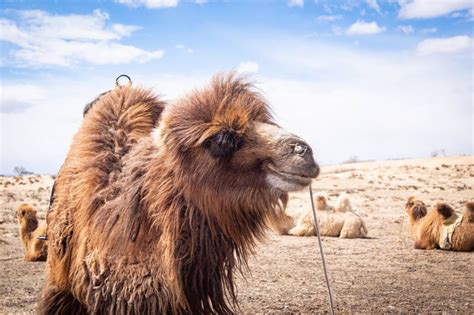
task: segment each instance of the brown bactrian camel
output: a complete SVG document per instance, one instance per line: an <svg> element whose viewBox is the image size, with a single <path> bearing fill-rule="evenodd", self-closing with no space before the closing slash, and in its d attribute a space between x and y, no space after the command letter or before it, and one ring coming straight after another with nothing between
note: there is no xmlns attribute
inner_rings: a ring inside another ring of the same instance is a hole
<svg viewBox="0 0 474 315"><path fill-rule="evenodd" d="M49 246L46 284L39 299L39 313L149 314L206 314L210 313L227 314L238 309L233 274L245 267L257 241L264 237L267 221L281 213L289 191L299 190L309 185L319 172L310 147L300 138L280 128L272 119L267 104L250 83L233 75L217 75L208 88L195 91L169 105L142 89L120 86L101 97L90 108L73 142L69 153L56 181L54 202L47 218Z"/></svg>
<svg viewBox="0 0 474 315"><path fill-rule="evenodd" d="M22 204L16 209L16 213L19 225L19 232L21 240L22 240L25 253L24 257L25 261L46 261L47 253L47 241L39 238L46 236L46 223L40 224L37 217L37 210L27 203Z"/></svg>
<svg viewBox="0 0 474 315"><path fill-rule="evenodd" d="M446 203L442 202L437 203L431 211L427 212L422 202L410 196L406 206L406 210L408 214L411 236L415 242L414 247L417 249L425 249L429 250L437 248L456 251L474 251L474 201L466 203L463 215L458 215L452 207Z"/></svg>

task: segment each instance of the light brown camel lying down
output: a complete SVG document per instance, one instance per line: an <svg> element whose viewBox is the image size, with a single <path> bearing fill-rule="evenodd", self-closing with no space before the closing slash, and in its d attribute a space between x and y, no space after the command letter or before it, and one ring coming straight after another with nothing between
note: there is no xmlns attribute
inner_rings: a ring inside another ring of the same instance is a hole
<svg viewBox="0 0 474 315"><path fill-rule="evenodd" d="M355 213L353 211L348 198L346 195L341 195L337 202L335 207L328 204L327 199L324 195L318 194L315 198L316 210L320 228L320 234L323 236L328 236L346 238L362 238L367 237L368 231L363 219ZM280 215L279 220L272 222L271 226L274 231L280 234L287 234L297 236L312 236L316 235L312 209L309 209L298 217L296 221L289 215L285 212Z"/></svg>
<svg viewBox="0 0 474 315"><path fill-rule="evenodd" d="M231 76L216 76L208 88L192 92L170 106L143 89L120 86L99 98L90 108L73 142L69 153L56 181L54 201L48 216L48 236L49 246L46 284L39 299L39 313L150 314L228 314L235 310L237 305L233 273L246 266L248 256L253 252L256 242L264 237L268 220L280 214L289 192L304 188L319 174L319 168L313 158L311 148L300 138L280 128L271 117L268 105L249 83Z"/></svg>
<svg viewBox="0 0 474 315"><path fill-rule="evenodd" d="M466 203L464 212L460 217L451 206L445 203L438 203L431 211L427 212L426 207L423 202L413 197L410 197L405 207L409 218L410 233L412 238L415 242L414 247L417 249L432 249L439 248L447 250L460 251L474 251L474 202L470 202Z"/></svg>
<svg viewBox="0 0 474 315"><path fill-rule="evenodd" d="M47 253L47 242L37 238L46 236L46 223L39 225L37 217L37 211L27 203L21 205L17 208L16 213L19 225L19 232L21 240L22 240L25 253L24 259L27 261L46 261Z"/></svg>

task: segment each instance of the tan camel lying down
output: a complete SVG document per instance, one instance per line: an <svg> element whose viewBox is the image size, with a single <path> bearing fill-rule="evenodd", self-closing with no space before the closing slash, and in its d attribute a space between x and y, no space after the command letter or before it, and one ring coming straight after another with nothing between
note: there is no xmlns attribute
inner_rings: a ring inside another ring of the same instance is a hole
<svg viewBox="0 0 474 315"><path fill-rule="evenodd" d="M39 226L36 212L38 211L28 204L22 204L17 208L16 212L19 224L20 237L23 243L25 254L24 259L27 261L46 261L47 253L47 244L45 240L44 241L37 238L46 235L46 224L44 223Z"/></svg>
<svg viewBox="0 0 474 315"><path fill-rule="evenodd" d="M363 238L367 236L368 231L363 219L353 212L348 197L344 195L339 198L336 207L329 206L326 197L322 195L318 195L316 198L317 215L320 228L320 234L323 236L328 236L346 238ZM293 228L289 229L288 234L296 236L312 236L316 234L312 210L310 209L298 217L296 224Z"/></svg>

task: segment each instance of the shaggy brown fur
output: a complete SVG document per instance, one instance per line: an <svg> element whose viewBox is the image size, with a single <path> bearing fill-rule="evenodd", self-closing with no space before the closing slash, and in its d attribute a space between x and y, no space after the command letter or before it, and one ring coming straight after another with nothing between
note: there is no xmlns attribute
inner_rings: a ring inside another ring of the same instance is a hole
<svg viewBox="0 0 474 315"><path fill-rule="evenodd" d="M438 203L431 211L427 212L423 202L413 199L407 203L407 210L409 218L409 223L412 237L415 242L414 247L417 249L432 249L439 248L440 244L440 228L448 219L452 220L457 217L454 209L449 205L445 203ZM459 251L474 251L474 202L468 202L465 211L463 214L461 224L453 231L451 246L450 250Z"/></svg>
<svg viewBox="0 0 474 315"><path fill-rule="evenodd" d="M275 157L275 153L290 148L283 143L303 142L299 138L289 137L274 141L267 136L274 130L281 130L272 121L266 104L249 84L230 76L216 78L209 88L191 94L163 110L165 104L146 91L122 86L104 95L89 109L56 182L54 202L48 216L48 235L50 242L46 285L39 301L39 312L45 314L66 312L103 314L230 313L237 304L232 272L246 266L246 259L253 250L256 241L263 237L267 218L278 216L288 192L278 187L297 188L307 186L319 171L310 149L303 155L288 151Z"/></svg>
<svg viewBox="0 0 474 315"><path fill-rule="evenodd" d="M39 225L37 217L37 210L28 204L22 204L17 208L16 213L19 224L19 232L21 240L22 240L25 253L24 257L25 261L46 261L47 253L47 244L45 240L38 239L38 237L46 235L46 223Z"/></svg>

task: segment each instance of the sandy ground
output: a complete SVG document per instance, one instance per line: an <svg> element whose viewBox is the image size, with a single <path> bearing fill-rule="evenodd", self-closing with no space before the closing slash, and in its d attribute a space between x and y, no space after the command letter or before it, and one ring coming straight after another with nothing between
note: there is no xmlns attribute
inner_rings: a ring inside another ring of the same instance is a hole
<svg viewBox="0 0 474 315"><path fill-rule="evenodd" d="M440 312L474 314L474 253L460 253L437 250L429 251L415 250L411 241L408 237L407 222L403 214L404 203L408 196L415 195L431 206L438 200L447 201L460 211L464 202L474 199L474 157L457 157L363 163L324 167L321 175L313 184L314 192L325 191L330 197L329 201L333 203L341 192L348 192L353 206L365 220L369 230L369 239L356 239L322 238L337 313L398 313L414 312L429 313ZM241 311L247 313L289 312L320 313L328 311L327 294L316 237L279 236L269 231L267 241L259 245L254 256L249 260L250 274L237 277L238 293ZM17 225L14 213L16 207L23 202L31 203L39 208L40 220L44 217L53 180L51 176L26 176L22 177L0 177L0 313L34 312L35 299L44 281L44 263L28 263L23 261L21 244L18 237ZM288 212L296 215L310 206L308 191L291 195Z"/></svg>

